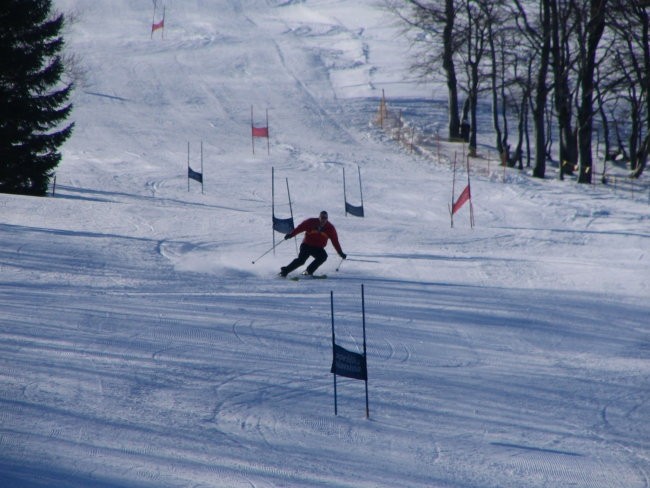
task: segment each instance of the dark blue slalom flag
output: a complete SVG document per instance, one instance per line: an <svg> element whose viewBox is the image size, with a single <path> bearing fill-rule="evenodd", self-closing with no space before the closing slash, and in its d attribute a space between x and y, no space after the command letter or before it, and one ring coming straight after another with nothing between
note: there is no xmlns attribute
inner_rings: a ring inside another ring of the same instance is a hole
<svg viewBox="0 0 650 488"><path fill-rule="evenodd" d="M336 344L336 340L334 326L334 308L333 291L330 292L330 300L332 324L332 342L333 358L330 372L333 374L334 396L334 414L338 415L337 386L336 376L341 376L364 381L365 385L366 413L366 418L369 418L368 382L367 361L366 331L364 285L361 285L362 307L363 343L363 353L352 352Z"/></svg>
<svg viewBox="0 0 650 488"><path fill-rule="evenodd" d="M330 372L337 375L354 379L367 381L367 367L366 358L364 354L357 353L349 351L342 347L336 344L334 344L333 360Z"/></svg>
<svg viewBox="0 0 650 488"><path fill-rule="evenodd" d="M361 174L360 169L358 166L359 180L359 190L361 201L359 206L351 205L347 200L346 180L345 173L345 168L343 168L343 189L345 209L346 215L349 214L358 217L364 217L363 197L361 179Z"/></svg>
<svg viewBox="0 0 650 488"><path fill-rule="evenodd" d="M363 205L359 206L354 206L349 203L346 200L345 205L345 209L346 213L348 213L354 216L360 217L364 217L364 212Z"/></svg>
<svg viewBox="0 0 650 488"><path fill-rule="evenodd" d="M273 215L272 217L273 221L273 230L281 233L286 234L294 230L294 223L292 217L288 218L283 218L285 219L278 218Z"/></svg>
<svg viewBox="0 0 650 488"><path fill-rule="evenodd" d="M203 176L201 172L199 172L192 170L188 165L188 178L196 181L200 183L203 183Z"/></svg>

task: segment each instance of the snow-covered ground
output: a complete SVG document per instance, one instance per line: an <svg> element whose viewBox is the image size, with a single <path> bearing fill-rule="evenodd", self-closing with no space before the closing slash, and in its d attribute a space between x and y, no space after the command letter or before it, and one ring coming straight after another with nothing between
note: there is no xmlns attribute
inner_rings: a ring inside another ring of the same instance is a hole
<svg viewBox="0 0 650 488"><path fill-rule="evenodd" d="M452 173L448 164L412 154L370 125L381 94L421 101L421 114L433 108L424 98L438 91L407 81L405 44L376 0L237 1L167 0L164 39L158 30L150 40L152 2L124 0L56 0L57 7L78 17L66 37L87 71L87 82L75 92L75 134L64 148L53 199L0 195L0 487L531 487L648 488L650 484L650 206L647 195L627 196L567 181L537 180L500 172L471 179L476 228L470 229L468 204L449 221ZM331 279L293 282L274 276L296 253L296 245L276 233L277 250L257 260L271 245L271 167L275 168L276 216L288 218L287 180L296 222L327 209L350 259L342 263L329 245L330 258L321 268ZM338 378L338 416L334 416L330 300L333 291L337 342L351 351L362 351L361 284L365 290L370 418L365 418L364 382ZM349 203L359 204L357 166L362 172L365 219L344 215L342 176L345 167ZM251 152L250 106L259 126L269 111L270 155L262 138ZM192 168L199 171L203 141L205 187L186 178L188 141ZM444 146L444 159L463 149ZM467 177L461 172L456 194Z"/></svg>

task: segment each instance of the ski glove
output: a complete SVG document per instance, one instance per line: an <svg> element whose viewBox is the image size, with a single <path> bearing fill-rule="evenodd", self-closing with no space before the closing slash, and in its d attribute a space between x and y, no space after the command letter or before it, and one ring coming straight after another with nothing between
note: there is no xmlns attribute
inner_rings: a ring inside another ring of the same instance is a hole
<svg viewBox="0 0 650 488"><path fill-rule="evenodd" d="M284 237L285 240L287 240L291 238L292 237L291 233L287 233Z"/></svg>
<svg viewBox="0 0 650 488"><path fill-rule="evenodd" d="M347 257L348 256L344 253L340 253L339 256L343 259L345 260Z"/></svg>

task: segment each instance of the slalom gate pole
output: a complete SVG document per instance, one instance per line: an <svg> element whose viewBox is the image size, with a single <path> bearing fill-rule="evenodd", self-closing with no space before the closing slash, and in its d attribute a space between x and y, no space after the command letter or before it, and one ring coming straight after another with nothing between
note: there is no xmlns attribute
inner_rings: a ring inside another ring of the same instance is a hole
<svg viewBox="0 0 650 488"><path fill-rule="evenodd" d="M150 38L153 39L153 35L154 31L153 26L155 23L155 18L157 3L155 0L153 3L152 27Z"/></svg>
<svg viewBox="0 0 650 488"><path fill-rule="evenodd" d="M357 164L358 168L359 184L359 188L361 204L362 210L363 208L363 201L362 182L361 177L360 166L358 165Z"/></svg>
<svg viewBox="0 0 650 488"><path fill-rule="evenodd" d="M274 210L274 168L272 165L272 189L271 187L272 193L272 219L276 218L275 217ZM272 239L273 247L274 249L276 244L275 241L275 231L273 223L272 224Z"/></svg>
<svg viewBox="0 0 650 488"><path fill-rule="evenodd" d="M289 188L288 178L285 178L288 197L288 201L289 205L291 220L293 224L294 217L292 207L292 203ZM297 240L298 239L294 240L295 245L296 255L298 255L298 251Z"/></svg>
<svg viewBox="0 0 650 488"><path fill-rule="evenodd" d="M269 249L257 258L251 262L254 264L263 257L265 256L275 249L280 243L284 242L284 239L275 244Z"/></svg>
<svg viewBox="0 0 650 488"><path fill-rule="evenodd" d="M457 154L455 151L454 153L453 170L452 185L451 206L449 209L450 212L451 226L453 229L453 210L452 210L455 200L455 190L456 168L456 158Z"/></svg>
<svg viewBox="0 0 650 488"><path fill-rule="evenodd" d="M346 186L345 167L343 167L343 182L344 204L345 212L346 218L348 213L347 210L347 205Z"/></svg>
<svg viewBox="0 0 650 488"><path fill-rule="evenodd" d="M252 149L252 153L255 154L254 136L253 133L254 122L253 115L253 105L251 105L251 135Z"/></svg>
<svg viewBox="0 0 650 488"><path fill-rule="evenodd" d="M336 347L335 341L334 318L333 292L334 291L330 291L331 315L332 339L333 361L333 365L336 360L335 345ZM338 415L337 406L337 382L336 378L337 374L335 373L333 374L334 394L334 410L335 416Z"/></svg>
<svg viewBox="0 0 650 488"><path fill-rule="evenodd" d="M369 404L368 389L367 366L367 358L366 335L366 324L365 307L364 286L365 285L361 284L362 311L363 337L363 352L364 362L366 362L366 368L365 389L366 411L366 419L370 418L369 417Z"/></svg>
<svg viewBox="0 0 650 488"><path fill-rule="evenodd" d="M469 204L470 210L469 208L470 220L470 225L473 230L474 224L474 218L472 200L471 194L470 173L470 159L468 154L467 161L467 187L469 190Z"/></svg>
<svg viewBox="0 0 650 488"><path fill-rule="evenodd" d="M266 110L266 119L267 139L267 154L271 155L270 154L270 137L268 111L268 107Z"/></svg>

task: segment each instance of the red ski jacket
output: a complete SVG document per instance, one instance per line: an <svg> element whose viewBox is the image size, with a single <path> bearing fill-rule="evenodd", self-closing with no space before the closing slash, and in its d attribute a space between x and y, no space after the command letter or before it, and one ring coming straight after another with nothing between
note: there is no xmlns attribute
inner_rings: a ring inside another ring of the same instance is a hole
<svg viewBox="0 0 650 488"><path fill-rule="evenodd" d="M305 232L303 243L311 246L323 248L327 245L328 239L332 240L332 244L338 253L342 255L342 251L335 228L328 220L322 227L319 218L310 218L305 220L294 229L290 234L291 238L302 232Z"/></svg>

